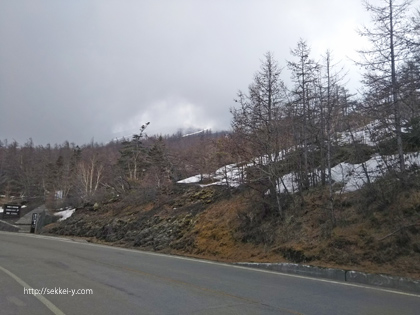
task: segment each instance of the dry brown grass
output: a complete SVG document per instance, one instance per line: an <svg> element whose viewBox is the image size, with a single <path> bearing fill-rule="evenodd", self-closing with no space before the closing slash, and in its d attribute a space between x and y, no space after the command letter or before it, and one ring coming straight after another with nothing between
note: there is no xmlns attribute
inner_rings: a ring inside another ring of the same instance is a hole
<svg viewBox="0 0 420 315"><path fill-rule="evenodd" d="M260 244L244 243L235 239L233 232L239 228L238 215L247 205L247 201L242 195L211 205L206 211L201 214L195 226L195 251L190 254L202 257L230 261L244 261L277 262L291 261L326 267L332 267L376 273L383 273L420 279L420 228L406 231L405 227L401 232L386 236L414 218L418 213L420 193L413 193L407 198L400 198L386 210L368 216L347 203L349 197L345 195L337 197L336 204L346 206L336 206L337 225L334 227L328 226L328 217L324 195L311 194L305 199L306 209L303 213L289 213L279 226L271 232L277 236L272 244Z"/></svg>

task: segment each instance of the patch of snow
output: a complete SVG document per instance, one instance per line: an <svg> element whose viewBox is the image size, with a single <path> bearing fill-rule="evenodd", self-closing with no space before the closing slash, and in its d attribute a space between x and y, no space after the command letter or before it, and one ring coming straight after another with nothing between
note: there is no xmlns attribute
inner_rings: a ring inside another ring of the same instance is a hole
<svg viewBox="0 0 420 315"><path fill-rule="evenodd" d="M190 177L183 180L178 181L177 183L191 184L192 183L199 183L201 180L202 176L200 175L196 175L191 177Z"/></svg>
<svg viewBox="0 0 420 315"><path fill-rule="evenodd" d="M182 137L186 137L190 136L195 135L206 132L207 131L211 129L205 129L191 133L183 135Z"/></svg>
<svg viewBox="0 0 420 315"><path fill-rule="evenodd" d="M395 155L380 157L382 156L376 155L367 161L359 164L341 163L331 168L332 180L336 183L342 183L343 186L340 192L351 192L359 189L368 182L368 175L370 182L373 182L388 172L388 168L394 168L398 161L398 157ZM294 173L290 173L282 177L283 184L279 184L278 191L281 193L288 192L293 193L297 191L297 182ZM418 152L404 155L405 163L406 167L408 168L415 165L420 166L420 156Z"/></svg>
<svg viewBox="0 0 420 315"><path fill-rule="evenodd" d="M235 164L231 164L222 167L217 170L216 171L213 180L215 180L215 182L208 185L206 186L213 185L228 185L234 187L235 187L239 186L242 181L241 179L243 178L242 174L243 174L242 170ZM205 186L207 185L203 185L201 186Z"/></svg>
<svg viewBox="0 0 420 315"><path fill-rule="evenodd" d="M62 217L57 221L63 221L67 219L72 216L76 209L67 209L69 210L65 210L54 213L54 215Z"/></svg>
<svg viewBox="0 0 420 315"><path fill-rule="evenodd" d="M383 140L389 138L395 131L394 123L390 117L384 121L375 120L364 126L353 131L352 134L349 132L343 132L338 134L338 142L341 144L349 144L353 142L351 135L353 135L354 140L359 142L370 146L374 146L378 144L379 139ZM403 134L409 132L408 128L403 127L402 130Z"/></svg>
<svg viewBox="0 0 420 315"><path fill-rule="evenodd" d="M392 129L388 127L384 127L380 128L380 127L384 123L378 120L374 120L368 124L354 131L350 132L344 132L339 134L339 138L338 142L341 144L348 144L352 143L352 134L354 139L354 140L370 146L374 146L378 143L375 140L375 138L383 137L392 132ZM387 119L388 126L392 126L392 122Z"/></svg>
<svg viewBox="0 0 420 315"><path fill-rule="evenodd" d="M243 181L244 176L245 172L245 168L248 166L252 166L254 164L247 164L249 165L239 167L237 164L229 164L231 165L226 165L222 167L217 170L212 174L196 175L179 181L176 183L185 184L190 184L199 183L202 179L208 179L212 181L211 183L207 184L202 184L199 186L204 187L216 185L227 185L233 187L238 187Z"/></svg>

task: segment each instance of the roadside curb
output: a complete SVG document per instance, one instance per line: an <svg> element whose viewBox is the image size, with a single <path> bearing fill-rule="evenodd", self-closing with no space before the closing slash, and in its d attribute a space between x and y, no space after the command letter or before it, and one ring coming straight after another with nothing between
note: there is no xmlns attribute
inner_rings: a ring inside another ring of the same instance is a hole
<svg viewBox="0 0 420 315"><path fill-rule="evenodd" d="M417 293L420 293L420 280L416 280L408 278L390 276L382 274L372 274L355 271L339 269L326 268L289 263L255 263L239 262L233 264L236 265L247 267L263 269L284 273L302 275L311 277L328 279L338 281L361 284L376 286Z"/></svg>
<svg viewBox="0 0 420 315"><path fill-rule="evenodd" d="M3 231L13 232L17 232L19 231L19 227L15 225L14 225L2 220L0 220L0 230Z"/></svg>

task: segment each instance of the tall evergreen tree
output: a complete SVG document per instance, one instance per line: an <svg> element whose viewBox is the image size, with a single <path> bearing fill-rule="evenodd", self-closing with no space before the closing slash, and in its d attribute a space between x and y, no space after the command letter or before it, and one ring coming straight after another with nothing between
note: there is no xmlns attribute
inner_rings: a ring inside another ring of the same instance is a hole
<svg viewBox="0 0 420 315"><path fill-rule="evenodd" d="M145 130L149 124L149 122L141 126L139 134L134 134L131 140L127 140L122 143L122 148L120 152L121 155L119 160L119 164L124 174L128 181L134 183L139 181L142 173L148 163L147 158L147 151L145 145L144 147L143 139L145 136Z"/></svg>

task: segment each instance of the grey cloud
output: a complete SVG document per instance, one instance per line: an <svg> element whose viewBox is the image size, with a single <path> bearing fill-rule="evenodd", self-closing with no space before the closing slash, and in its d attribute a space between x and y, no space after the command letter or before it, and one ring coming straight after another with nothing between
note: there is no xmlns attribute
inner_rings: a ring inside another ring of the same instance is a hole
<svg viewBox="0 0 420 315"><path fill-rule="evenodd" d="M256 1L183 1L77 0L73 1L19 0L0 2L0 139L14 139L23 143L32 136L36 144L61 143L66 140L80 144L95 140L105 142L115 137L136 132L146 119L151 122L148 133L172 133L183 127L196 127L228 130L230 118L229 110L239 89L245 90L252 79L253 73L258 70L260 60L266 51L271 50L281 65L289 56L290 49L302 37L313 43L314 53L318 54L329 48L336 49L341 60L349 45L339 34L349 34L362 14L359 1L353 4L331 0L314 2L307 0L287 1L268 0Z"/></svg>

